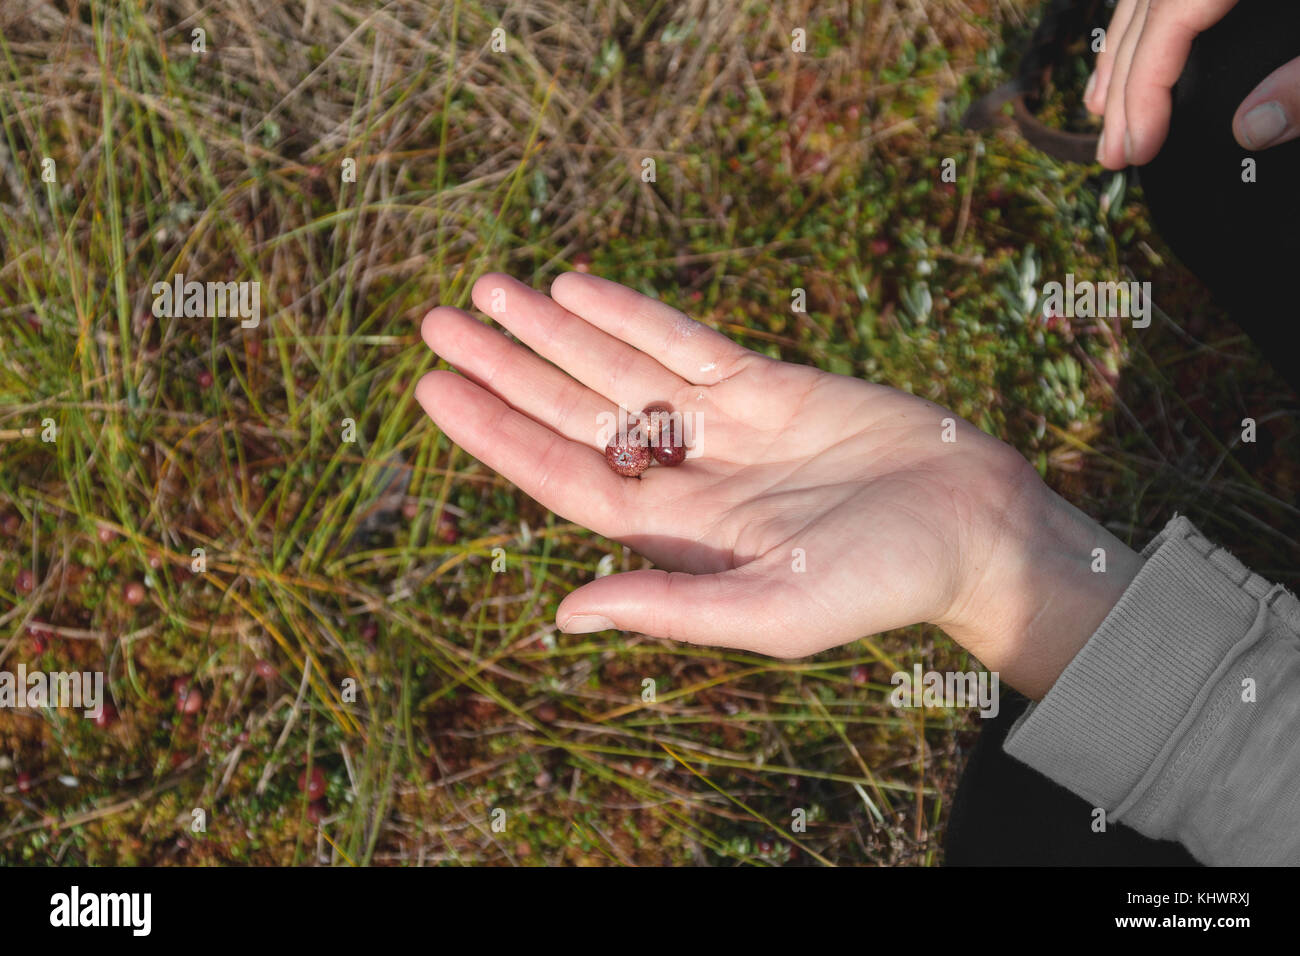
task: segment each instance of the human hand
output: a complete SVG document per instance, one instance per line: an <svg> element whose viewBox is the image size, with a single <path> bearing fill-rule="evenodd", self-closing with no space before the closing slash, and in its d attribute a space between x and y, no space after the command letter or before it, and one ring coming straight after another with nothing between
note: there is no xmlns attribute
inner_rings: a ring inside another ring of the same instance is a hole
<svg viewBox="0 0 1300 956"><path fill-rule="evenodd" d="M502 274L478 279L471 298L519 341L514 343L458 309L438 306L427 315L421 329L427 345L461 372L431 371L417 385L416 397L446 435L552 511L633 548L663 568L600 577L567 595L556 612L559 627L574 634L615 628L695 643L744 648L779 657L805 656L876 632L921 622L936 623L1025 693L1043 692L1121 594L1136 556L1049 491L1019 453L931 402L896 390L763 357L658 301L607 280L575 273L559 276L547 297ZM652 468L635 480L612 473L604 459L600 416L639 408L664 400L682 414L698 455L677 468ZM1111 576L1087 573L1093 546L1111 550ZM1063 660L1046 646L1071 644Z"/></svg>
<svg viewBox="0 0 1300 956"><path fill-rule="evenodd" d="M1172 107L1171 90L1183 71L1195 37L1222 19L1238 0L1119 0L1106 34L1105 49L1099 54L1083 100L1090 112L1105 118L1096 160L1109 169L1146 164L1156 157L1168 134ZM1234 137L1245 149L1260 150L1300 137L1300 58L1282 66L1267 77L1240 103L1232 122Z"/></svg>

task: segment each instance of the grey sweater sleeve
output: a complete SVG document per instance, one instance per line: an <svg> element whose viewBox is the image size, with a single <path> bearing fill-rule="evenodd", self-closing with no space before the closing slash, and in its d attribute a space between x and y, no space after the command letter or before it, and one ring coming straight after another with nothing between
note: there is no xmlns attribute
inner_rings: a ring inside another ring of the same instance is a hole
<svg viewBox="0 0 1300 956"><path fill-rule="evenodd" d="M1185 517L1176 516L1144 550L1145 564L1110 613L1040 702L1031 705L1014 725L1005 743L1005 751L1104 810L1108 821L1118 820L1150 837L1180 841L1199 861L1209 864L1300 864L1300 601L1283 587L1270 584L1202 536ZM1096 828L1092 817L1078 823Z"/></svg>

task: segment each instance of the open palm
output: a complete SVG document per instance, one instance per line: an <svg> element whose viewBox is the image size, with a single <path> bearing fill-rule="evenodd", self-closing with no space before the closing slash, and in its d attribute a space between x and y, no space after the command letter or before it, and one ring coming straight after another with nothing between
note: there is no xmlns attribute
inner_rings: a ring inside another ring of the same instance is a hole
<svg viewBox="0 0 1300 956"><path fill-rule="evenodd" d="M596 579L564 598L556 617L564 631L589 631L612 627L697 643L746 648L781 657L803 656L878 631L924 621L950 625L978 599L982 576L1000 560L1001 530L1036 476L1017 453L935 404L892 389L762 357L661 302L607 280L571 272L556 279L549 298L502 274L487 274L473 287L473 301L514 336L514 342L458 309L438 306L425 318L422 331L428 346L463 374L432 371L416 387L419 402L449 437L552 511L634 548L664 570L643 570ZM621 407L634 411L663 400L683 414L693 456L677 468L652 467L638 479L619 477L604 462L602 427Z"/></svg>

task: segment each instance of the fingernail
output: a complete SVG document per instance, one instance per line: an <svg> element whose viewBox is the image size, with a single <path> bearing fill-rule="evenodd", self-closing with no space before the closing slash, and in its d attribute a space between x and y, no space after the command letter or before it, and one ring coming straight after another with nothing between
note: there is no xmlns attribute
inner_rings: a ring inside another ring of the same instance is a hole
<svg viewBox="0 0 1300 956"><path fill-rule="evenodd" d="M1097 162L1101 162L1104 150L1105 142L1105 133L1104 129L1099 138L1097 146L1096 157Z"/></svg>
<svg viewBox="0 0 1300 956"><path fill-rule="evenodd" d="M1090 100L1095 87L1096 86L1097 78L1096 71L1090 74L1083 96L1085 102Z"/></svg>
<svg viewBox="0 0 1300 956"><path fill-rule="evenodd" d="M1287 115L1279 103L1271 101L1253 108L1242 117L1241 123L1242 133L1251 149L1261 149L1268 146L1286 130L1289 122Z"/></svg>
<svg viewBox="0 0 1300 956"><path fill-rule="evenodd" d="M575 615L559 626L564 633L579 634L591 633L615 628L614 623L608 618L598 615Z"/></svg>
<svg viewBox="0 0 1300 956"><path fill-rule="evenodd" d="M1124 136L1124 143L1125 159L1126 163L1131 165L1133 162L1133 147L1131 133L1126 129Z"/></svg>

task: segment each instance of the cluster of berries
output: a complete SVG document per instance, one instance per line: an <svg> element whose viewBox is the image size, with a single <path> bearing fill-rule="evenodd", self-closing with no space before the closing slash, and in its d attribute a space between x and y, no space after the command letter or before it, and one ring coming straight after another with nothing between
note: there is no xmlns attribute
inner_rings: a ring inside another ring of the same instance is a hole
<svg viewBox="0 0 1300 956"><path fill-rule="evenodd" d="M645 471L653 461L665 466L677 466L686 459L686 449L679 415L671 412L668 405L654 402L639 413L629 416L628 428L613 437L605 449L606 460L613 471L623 476L634 477Z"/></svg>

